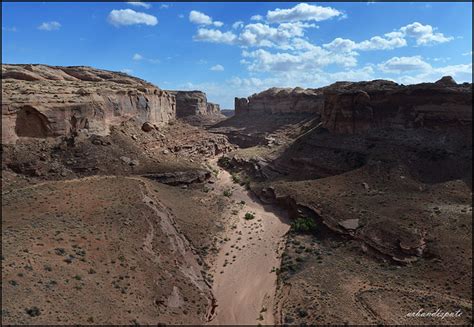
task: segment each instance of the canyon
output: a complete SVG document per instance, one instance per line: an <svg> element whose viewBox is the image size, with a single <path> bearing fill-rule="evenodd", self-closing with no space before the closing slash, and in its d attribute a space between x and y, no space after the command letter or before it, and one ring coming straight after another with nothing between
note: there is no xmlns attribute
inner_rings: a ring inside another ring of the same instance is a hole
<svg viewBox="0 0 474 327"><path fill-rule="evenodd" d="M462 312L460 316L443 320L447 324L470 324L472 315L472 83L459 84L447 76L434 83L402 85L390 81L340 82L321 88L272 88L246 98L235 98L235 115L208 101L205 92L165 90L143 80L122 73L81 66L2 65L2 322L8 324L435 324L436 318L414 318L406 315L420 309Z"/></svg>

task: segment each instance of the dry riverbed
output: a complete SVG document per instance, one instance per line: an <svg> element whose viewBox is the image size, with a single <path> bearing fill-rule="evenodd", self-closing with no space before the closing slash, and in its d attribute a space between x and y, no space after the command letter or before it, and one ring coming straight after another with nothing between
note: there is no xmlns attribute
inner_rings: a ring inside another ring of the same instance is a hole
<svg viewBox="0 0 474 327"><path fill-rule="evenodd" d="M210 324L274 324L274 301L277 279L276 270L280 265L280 258L284 245L284 236L290 228L287 216L285 212L263 204L242 186L233 182L230 174L226 171L219 168L219 174L215 186L215 190L229 197L235 205L231 213L235 216L227 231L225 241L219 251L211 272L214 278L213 291L217 306Z"/></svg>

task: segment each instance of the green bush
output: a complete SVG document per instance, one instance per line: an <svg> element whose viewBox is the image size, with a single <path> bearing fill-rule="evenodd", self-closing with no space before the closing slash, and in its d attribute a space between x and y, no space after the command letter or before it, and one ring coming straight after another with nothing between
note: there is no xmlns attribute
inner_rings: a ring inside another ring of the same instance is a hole
<svg viewBox="0 0 474 327"><path fill-rule="evenodd" d="M223 195L227 197L233 196L232 195L232 191L230 190L224 190Z"/></svg>
<svg viewBox="0 0 474 327"><path fill-rule="evenodd" d="M308 233L315 232L317 227L315 222L313 219L306 217L298 217L292 224L292 229L297 232Z"/></svg>
<svg viewBox="0 0 474 327"><path fill-rule="evenodd" d="M219 157L218 163L221 167L228 168L230 165L230 161L232 160L228 157L221 157L220 159Z"/></svg>
<svg viewBox="0 0 474 327"><path fill-rule="evenodd" d="M244 217L244 219L249 220L251 220L255 218L255 215L253 213L249 212L247 212Z"/></svg>

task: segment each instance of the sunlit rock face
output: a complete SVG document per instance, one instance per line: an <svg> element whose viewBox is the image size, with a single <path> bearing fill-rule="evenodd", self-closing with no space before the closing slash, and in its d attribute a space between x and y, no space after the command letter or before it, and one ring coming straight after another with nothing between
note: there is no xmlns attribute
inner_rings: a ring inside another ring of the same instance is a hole
<svg viewBox="0 0 474 327"><path fill-rule="evenodd" d="M20 137L32 137L41 138L48 137L69 136L82 129L86 129L90 134L107 135L111 126L119 124L133 117L143 123L147 122L156 125L165 124L176 117L176 104L174 95L140 79L132 77L127 74L96 69L89 67L66 67L39 65L2 65L2 144L15 143Z"/></svg>

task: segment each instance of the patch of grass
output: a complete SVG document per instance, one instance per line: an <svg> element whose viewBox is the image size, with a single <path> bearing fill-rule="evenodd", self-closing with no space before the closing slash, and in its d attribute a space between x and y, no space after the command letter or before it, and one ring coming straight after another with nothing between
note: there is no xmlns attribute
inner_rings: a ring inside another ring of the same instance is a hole
<svg viewBox="0 0 474 327"><path fill-rule="evenodd" d="M224 190L223 195L227 197L231 197L232 195L232 191L228 189L226 190Z"/></svg>
<svg viewBox="0 0 474 327"><path fill-rule="evenodd" d="M250 212L248 212L244 215L244 219L249 220L251 220L255 218L255 214Z"/></svg>

